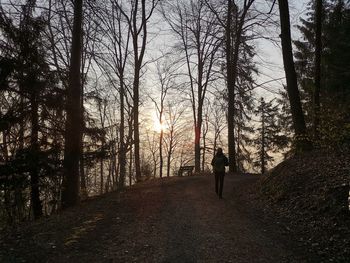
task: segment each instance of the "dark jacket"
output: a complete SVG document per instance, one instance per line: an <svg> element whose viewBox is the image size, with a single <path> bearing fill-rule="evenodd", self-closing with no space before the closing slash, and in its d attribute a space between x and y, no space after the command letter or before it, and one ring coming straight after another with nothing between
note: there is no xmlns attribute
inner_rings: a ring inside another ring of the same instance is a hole
<svg viewBox="0 0 350 263"><path fill-rule="evenodd" d="M221 153L222 154L217 153L212 160L211 164L213 167L213 171L216 172L225 172L225 166L228 166L228 159L225 155Z"/></svg>

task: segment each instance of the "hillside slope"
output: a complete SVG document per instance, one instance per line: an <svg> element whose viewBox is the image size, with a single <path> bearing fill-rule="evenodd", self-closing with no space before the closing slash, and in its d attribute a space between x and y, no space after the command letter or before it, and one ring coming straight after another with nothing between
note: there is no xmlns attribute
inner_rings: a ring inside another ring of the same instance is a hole
<svg viewBox="0 0 350 263"><path fill-rule="evenodd" d="M350 222L349 201L350 161L350 153L345 153L322 151L314 151L309 153L291 158L281 163L271 171L261 178L255 187L251 189L251 199L255 198L257 205L264 208L267 213L278 215L280 220L284 220L295 233L295 236L311 250L319 255L321 259L337 262L350 262Z"/></svg>

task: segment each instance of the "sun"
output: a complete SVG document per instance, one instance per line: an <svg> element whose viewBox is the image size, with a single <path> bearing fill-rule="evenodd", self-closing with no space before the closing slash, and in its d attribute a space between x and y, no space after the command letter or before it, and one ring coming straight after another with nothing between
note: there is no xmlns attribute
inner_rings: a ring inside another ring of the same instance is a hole
<svg viewBox="0 0 350 263"><path fill-rule="evenodd" d="M163 132L168 128L166 124L165 124L163 120L162 123L161 123L157 117L158 116L154 116L153 127L154 131L158 132L159 133L163 131Z"/></svg>

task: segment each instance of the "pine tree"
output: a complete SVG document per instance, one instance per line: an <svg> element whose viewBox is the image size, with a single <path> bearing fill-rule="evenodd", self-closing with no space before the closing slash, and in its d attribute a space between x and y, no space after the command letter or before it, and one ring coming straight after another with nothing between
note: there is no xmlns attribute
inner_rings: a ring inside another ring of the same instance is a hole
<svg viewBox="0 0 350 263"><path fill-rule="evenodd" d="M254 167L260 167L261 174L265 173L268 165L274 161L274 156L270 153L275 153L288 145L288 141L286 135L281 135L279 126L277 118L279 109L277 104L273 105L273 101L267 102L262 98L261 98L259 107L257 109L256 114L258 114L260 118L260 126L257 130L258 136L254 139L253 144L258 150L256 155L257 157L254 163Z"/></svg>
<svg viewBox="0 0 350 263"><path fill-rule="evenodd" d="M23 196L28 184L30 187L30 199L34 217L38 219L43 213L43 206L40 198L42 185L41 178L49 174L57 165L57 147L47 141L47 131L53 107L57 107L57 102L61 101L62 93L57 87L55 72L52 72L47 61L45 46L42 36L45 26L45 20L40 16L36 16L34 11L35 5L34 1L28 1L22 7L18 20L11 20L4 10L0 8L0 29L3 37L0 43L3 52L0 57L1 65L1 82L2 86L1 93L2 99L6 102L6 106L2 108L0 123L6 124L0 128L3 135L3 152L6 157L1 167L5 173L7 182L14 191L14 197Z"/></svg>
<svg viewBox="0 0 350 263"><path fill-rule="evenodd" d="M350 54L345 51L350 49L350 6L341 0L339 1L324 1L321 37L322 47L321 66L320 71L322 72L320 81L322 88L320 92L320 102L318 132L317 140L314 142L319 146L329 146L338 144L345 140L349 137L350 131L346 125L350 110L349 111L350 86L348 85L350 78L348 73L350 70ZM294 55L296 60L296 69L299 79L299 84L301 88L303 100L303 106L306 113L306 123L309 128L315 125L313 119L315 118L313 97L314 93L314 79L316 75L315 60L315 52L316 48L315 35L315 6L313 1L309 2L309 11L306 18L301 19L301 23L298 27L303 37L294 43L297 50Z"/></svg>
<svg viewBox="0 0 350 263"><path fill-rule="evenodd" d="M293 144L294 133L293 130L293 122L291 114L289 102L288 97L286 90L279 92L279 96L276 99L276 104L279 105L279 110L277 114L277 119L278 123L277 125L280 129L280 133L285 136L287 146L285 147L286 151L283 152L284 156L285 159L289 157L294 151L295 153L295 144Z"/></svg>
<svg viewBox="0 0 350 263"><path fill-rule="evenodd" d="M235 111L236 113L234 118L235 128L236 161L238 171L243 172L247 169L247 164L251 163L251 153L248 147L251 143L251 136L254 132L254 129L251 124L254 105L253 89L254 79L254 75L258 74L258 71L254 62L253 61L255 54L254 48L246 42L246 37L243 37L243 41L241 51L241 58L238 62L238 66L237 87L236 86L237 93L235 96Z"/></svg>

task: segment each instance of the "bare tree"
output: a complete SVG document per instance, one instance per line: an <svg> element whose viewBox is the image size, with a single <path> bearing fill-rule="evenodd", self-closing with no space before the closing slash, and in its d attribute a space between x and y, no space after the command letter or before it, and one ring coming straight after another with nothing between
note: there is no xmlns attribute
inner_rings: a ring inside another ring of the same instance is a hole
<svg viewBox="0 0 350 263"><path fill-rule="evenodd" d="M119 134L120 143L119 148L119 179L118 186L123 188L125 184L126 168L126 162L127 146L125 136L126 125L125 116L125 100L128 94L128 88L126 82L126 71L129 55L131 25L127 22L124 21L124 17L122 13L123 8L124 8L119 0L111 0L107 3L103 2L102 13L99 18L102 23L102 29L104 41L101 42L101 51L96 55L99 64L107 76L113 86L119 93L119 113L120 117ZM115 84L114 78L110 71L114 73L117 76L118 84Z"/></svg>
<svg viewBox="0 0 350 263"><path fill-rule="evenodd" d="M217 24L216 18L207 8L204 0L196 1L185 1L179 0L174 3L170 3L163 8L163 15L173 31L180 41L180 49L185 55L185 62L189 79L190 93L190 97L193 116L195 138L194 139L195 165L195 172L199 172L201 167L201 151L200 143L203 117L203 107L208 87L213 77L213 68L217 59L216 53L222 41L218 34L220 33Z"/></svg>
<svg viewBox="0 0 350 263"><path fill-rule="evenodd" d="M202 128L203 129L202 136L202 160L201 167L202 171L204 171L206 166L205 167L206 161L206 153L208 149L207 144L207 136L209 132L209 103L208 103L204 110L205 110L203 123Z"/></svg>
<svg viewBox="0 0 350 263"><path fill-rule="evenodd" d="M227 128L226 118L226 114L225 110L223 106L219 101L215 101L211 106L210 104L210 112L211 118L210 116L209 121L212 127L213 133L213 139L212 144L213 154L215 154L217 148L220 141L220 138L224 129Z"/></svg>
<svg viewBox="0 0 350 263"><path fill-rule="evenodd" d="M174 87L174 76L175 78L174 69L174 65L168 56L165 56L163 62L157 61L156 66L157 82L159 83L160 89L159 97L159 102L155 99L151 98L155 105L158 119L160 127L159 134L159 177L162 178L163 176L163 149L164 131L165 127L164 123L165 100L170 89Z"/></svg>
<svg viewBox="0 0 350 263"><path fill-rule="evenodd" d="M151 170L154 178L156 177L157 169L158 169L158 165L160 162L160 158L158 150L159 150L159 145L157 133L155 131L147 130L146 133L146 143L145 148L147 148L147 151L144 151L144 155L146 156L143 161L143 162L147 164L149 161L147 160L151 159L152 161L153 166ZM148 155L150 155L150 158L147 158Z"/></svg>
<svg viewBox="0 0 350 263"><path fill-rule="evenodd" d="M115 3L127 21L129 25L130 30L133 49L133 64L134 68L133 91L133 108L134 142L134 146L136 178L138 179L141 177L140 154L140 143L139 120L139 103L140 97L139 95L141 71L147 43L147 36L148 30L147 26L155 8L159 0L152 0L150 6L146 6L146 0L134 0L129 2L129 10L126 10L117 0ZM128 15L128 11L130 12Z"/></svg>
<svg viewBox="0 0 350 263"><path fill-rule="evenodd" d="M167 165L166 163L167 171L166 176L169 177L170 175L170 171L173 159L173 156L182 139L182 134L184 129L184 125L179 122L183 116L184 112L184 108L179 107L179 105L174 103L168 103L167 108L167 112L166 110L167 116L166 121L168 132L165 136L164 140L166 155Z"/></svg>
<svg viewBox="0 0 350 263"><path fill-rule="evenodd" d="M99 119L102 131L103 131L103 135L101 137L100 156L100 194L103 194L104 184L104 166L105 154L106 138L105 133L107 117L107 109L108 103L107 98L102 98L97 100L97 104L99 115Z"/></svg>

